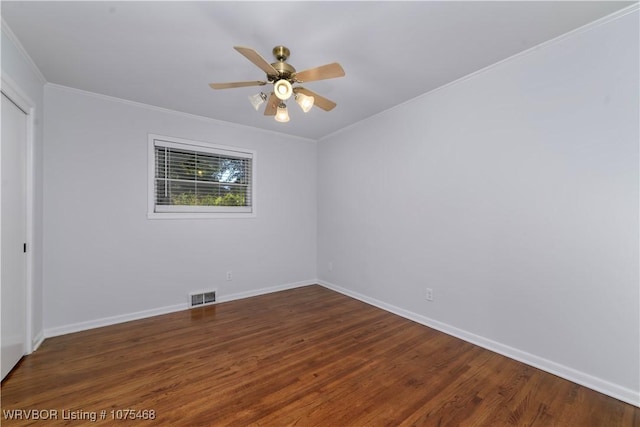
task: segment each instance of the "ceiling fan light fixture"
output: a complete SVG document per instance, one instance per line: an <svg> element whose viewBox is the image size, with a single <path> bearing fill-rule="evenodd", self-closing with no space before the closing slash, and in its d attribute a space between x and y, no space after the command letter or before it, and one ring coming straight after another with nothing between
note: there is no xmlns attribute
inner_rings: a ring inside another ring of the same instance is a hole
<svg viewBox="0 0 640 427"><path fill-rule="evenodd" d="M279 79L274 85L274 92L276 96L281 100L286 100L290 98L293 92L293 89L290 82L284 79Z"/></svg>
<svg viewBox="0 0 640 427"><path fill-rule="evenodd" d="M345 72L339 63L335 62L304 70L299 72L290 64L286 62L290 54L289 49L283 46L276 46L272 52L278 62L270 63L252 48L241 46L234 46L234 49L265 73L267 78L262 80L221 83L209 83L210 87L215 90L256 86L272 85L272 91L268 91L266 96L263 92L248 97L254 109L258 110L261 105L266 102L264 110L264 116L273 116L277 122L286 122L290 120L287 108L285 103L293 96L300 107L305 113L309 111L315 106L325 111L329 111L336 107L336 103L314 92L299 86L294 89L292 85L296 84L336 78L345 76Z"/></svg>
<svg viewBox="0 0 640 427"><path fill-rule="evenodd" d="M248 98L250 102L255 109L257 111L261 105L265 102L267 98L266 96L267 95L262 92L259 93L254 95L250 95Z"/></svg>
<svg viewBox="0 0 640 427"><path fill-rule="evenodd" d="M286 105L282 102L277 106L277 111L275 117L274 117L276 121L284 123L289 122L290 119Z"/></svg>
<svg viewBox="0 0 640 427"><path fill-rule="evenodd" d="M314 104L315 98L312 96L308 96L302 93L296 93L295 98L296 101L303 111L304 112L306 113L310 111Z"/></svg>

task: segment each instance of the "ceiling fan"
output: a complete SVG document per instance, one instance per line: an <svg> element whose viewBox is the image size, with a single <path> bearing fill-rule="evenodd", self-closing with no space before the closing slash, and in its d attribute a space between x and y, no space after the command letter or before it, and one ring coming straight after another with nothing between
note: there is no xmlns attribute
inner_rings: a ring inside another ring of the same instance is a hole
<svg viewBox="0 0 640 427"><path fill-rule="evenodd" d="M263 102L267 102L264 114L268 116L274 116L275 120L281 122L289 122L289 117L285 101L293 96L304 112L308 112L314 105L326 111L331 111L337 104L301 86L292 87L296 84L346 76L343 68L336 62L298 72L294 67L286 62L291 50L284 46L275 46L271 52L278 61L270 64L256 51L248 47L234 46L237 51L266 73L266 79L262 81L251 81L224 83L211 83L210 87L214 89L223 89L254 86L263 86L267 84L273 84L273 90L269 96L262 92L248 97L250 101L257 111Z"/></svg>

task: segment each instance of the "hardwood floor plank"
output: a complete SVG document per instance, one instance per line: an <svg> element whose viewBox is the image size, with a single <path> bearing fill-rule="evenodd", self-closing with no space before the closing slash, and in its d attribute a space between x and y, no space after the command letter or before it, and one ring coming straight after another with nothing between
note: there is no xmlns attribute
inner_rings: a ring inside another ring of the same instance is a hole
<svg viewBox="0 0 640 427"><path fill-rule="evenodd" d="M314 426L640 426L640 409L630 405L319 286L310 286L46 339L38 351L27 357L2 383L2 426L112 425L124 422L131 426L279 426L283 425ZM58 420L7 420L8 410L58 410ZM112 417L127 409L154 411L155 419L116 420ZM68 411L105 413L104 421L62 419L62 410Z"/></svg>

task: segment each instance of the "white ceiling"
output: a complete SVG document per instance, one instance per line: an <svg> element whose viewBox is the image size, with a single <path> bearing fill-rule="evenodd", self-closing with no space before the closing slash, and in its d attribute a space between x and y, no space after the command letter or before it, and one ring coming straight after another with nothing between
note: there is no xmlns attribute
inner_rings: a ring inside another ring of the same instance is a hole
<svg viewBox="0 0 640 427"><path fill-rule="evenodd" d="M104 2L83 1L65 2L2 1L2 17L27 51L48 82L244 125L315 139L336 131L634 3L609 1L449 2L188 2L184 1ZM305 115L293 102L290 109L291 121L283 125L253 109L246 98L261 88L242 88L213 91L208 83L265 79L264 73L233 49L234 45L251 46L270 62L275 62L270 51L281 43L291 50L289 61L298 71L336 61L343 66L347 77L307 83L306 87L336 102L337 106L331 113L315 108Z"/></svg>

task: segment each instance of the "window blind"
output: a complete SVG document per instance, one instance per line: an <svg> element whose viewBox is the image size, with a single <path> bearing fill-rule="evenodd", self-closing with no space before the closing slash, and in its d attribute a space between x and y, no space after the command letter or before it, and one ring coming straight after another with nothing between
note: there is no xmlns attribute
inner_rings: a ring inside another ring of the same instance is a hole
<svg viewBox="0 0 640 427"><path fill-rule="evenodd" d="M252 154L239 151L232 151L157 140L154 141L155 163L154 192L156 212L251 212L252 204Z"/></svg>

